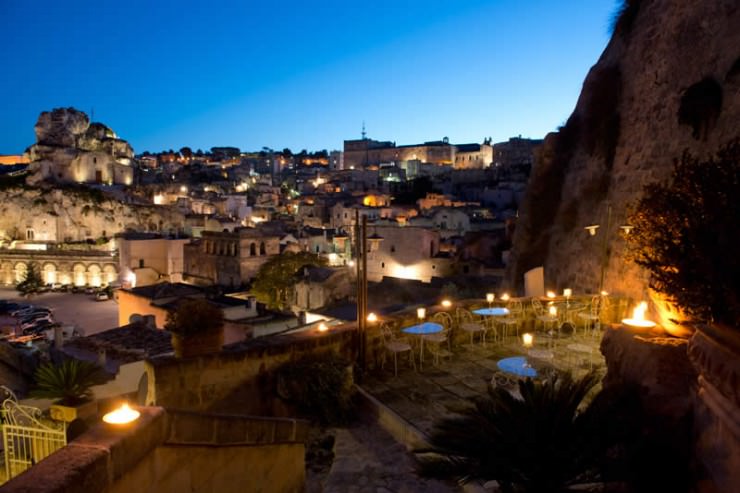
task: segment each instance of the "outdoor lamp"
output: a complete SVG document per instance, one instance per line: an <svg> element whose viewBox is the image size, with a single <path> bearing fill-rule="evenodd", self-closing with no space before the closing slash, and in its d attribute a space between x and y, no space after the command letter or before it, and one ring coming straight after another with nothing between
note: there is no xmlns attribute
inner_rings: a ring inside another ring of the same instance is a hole
<svg viewBox="0 0 740 493"><path fill-rule="evenodd" d="M449 309L451 307L452 303L449 299L445 299L441 301L441 304L445 309Z"/></svg>
<svg viewBox="0 0 740 493"><path fill-rule="evenodd" d="M318 331L320 332L324 332L328 331L328 326L324 323L323 322L318 325Z"/></svg>
<svg viewBox="0 0 740 493"><path fill-rule="evenodd" d="M417 317L421 320L423 320L425 318L426 314L426 309L424 308L418 308L417 311Z"/></svg>
<svg viewBox="0 0 740 493"><path fill-rule="evenodd" d="M556 297L556 295L554 291L547 291L546 296L551 299Z"/></svg>
<svg viewBox="0 0 740 493"><path fill-rule="evenodd" d="M124 402L120 407L104 415L102 419L106 423L116 425L122 425L130 423L136 420L140 417L140 412L129 407L128 403Z"/></svg>
<svg viewBox="0 0 740 493"><path fill-rule="evenodd" d="M550 306L548 311L550 316L557 316L557 308L554 306Z"/></svg>
<svg viewBox="0 0 740 493"><path fill-rule="evenodd" d="M570 298L568 297L572 296L572 289L568 288L567 288L563 290L563 296L565 296L566 298Z"/></svg>
<svg viewBox="0 0 740 493"><path fill-rule="evenodd" d="M595 236L596 234L596 232L599 227L599 225L588 225L590 226L586 226L584 229L588 231L590 236Z"/></svg>
<svg viewBox="0 0 740 493"><path fill-rule="evenodd" d="M533 346L533 342L534 336L530 333L524 333L522 336L523 346L527 348L531 348Z"/></svg>
<svg viewBox="0 0 740 493"><path fill-rule="evenodd" d="M490 304L494 301L495 297L496 296L492 293L488 293L486 296L486 299L489 304Z"/></svg>
<svg viewBox="0 0 740 493"><path fill-rule="evenodd" d="M507 293L503 293L501 297L502 300L506 302L508 302L510 299L510 295Z"/></svg>
<svg viewBox="0 0 740 493"><path fill-rule="evenodd" d="M367 321L371 323L377 322L378 319L376 314L374 312L370 312L367 317Z"/></svg>
<svg viewBox="0 0 740 493"><path fill-rule="evenodd" d="M655 322L645 319L645 313L647 309L647 302L641 301L634 309L632 318L623 319L622 322L624 324L632 327L643 328L653 328L656 324Z"/></svg>

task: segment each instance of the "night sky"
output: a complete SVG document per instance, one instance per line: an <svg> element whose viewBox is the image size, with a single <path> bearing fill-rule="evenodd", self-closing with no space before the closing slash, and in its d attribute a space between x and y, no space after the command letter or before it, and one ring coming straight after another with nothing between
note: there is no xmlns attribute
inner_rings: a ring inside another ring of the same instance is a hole
<svg viewBox="0 0 740 493"><path fill-rule="evenodd" d="M248 150L289 147L294 150L341 149L343 139L359 138L364 120L369 137L409 144L448 137L452 143L479 142L487 136L498 142L517 135L539 139L565 121L574 107L588 69L595 63L608 41L610 20L616 8L615 0L489 0L255 1L62 0L0 0L2 76L0 80L0 154L20 153L34 141L33 126L41 110L71 106L90 113L131 143L137 153L189 146L194 149L229 145Z"/></svg>

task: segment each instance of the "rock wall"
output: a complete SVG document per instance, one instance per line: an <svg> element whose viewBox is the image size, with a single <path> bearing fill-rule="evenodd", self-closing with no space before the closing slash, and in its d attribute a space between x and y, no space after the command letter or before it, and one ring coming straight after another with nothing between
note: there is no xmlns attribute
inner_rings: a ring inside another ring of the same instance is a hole
<svg viewBox="0 0 740 493"><path fill-rule="evenodd" d="M509 283L521 288L523 273L542 264L545 268L545 281L548 288L595 292L599 288L602 262L604 267L604 289L639 299L647 299L647 275L632 263L625 261L625 243L620 225L625 225L628 205L640 197L645 184L666 179L685 151L702 158L713 155L725 144L740 137L740 6L736 0L710 0L699 2L672 0L628 0L617 22L613 36L600 58L588 74L574 112L558 132L548 135L538 155L517 225L508 272ZM584 226L600 224L595 236L590 236Z"/></svg>
<svg viewBox="0 0 740 493"><path fill-rule="evenodd" d="M88 115L73 108L58 108L48 112L42 112L35 126L36 142L25 151L30 160L28 184L36 184L41 181L85 183L89 182L112 183L129 185L133 183L133 169L130 165L134 155L133 149L125 140L119 139L113 130L100 123L90 123Z"/></svg>
<svg viewBox="0 0 740 493"><path fill-rule="evenodd" d="M0 190L0 240L27 240L57 242L95 240L104 237L110 237L126 230L162 232L176 231L185 227L185 217L173 208L129 204L108 198L102 193L80 187L49 190L31 187L23 187Z"/></svg>

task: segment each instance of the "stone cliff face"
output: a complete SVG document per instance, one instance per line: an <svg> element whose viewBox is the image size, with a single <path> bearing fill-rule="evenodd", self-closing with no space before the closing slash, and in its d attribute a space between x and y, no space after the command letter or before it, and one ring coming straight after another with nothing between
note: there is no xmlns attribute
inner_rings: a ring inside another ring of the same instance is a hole
<svg viewBox="0 0 740 493"><path fill-rule="evenodd" d="M78 193L68 189L58 189L50 191L39 188L19 188L0 191L0 240L29 240L54 242L96 240L105 237L109 238L118 233L127 230L161 232L177 231L185 227L185 217L173 209L160 207L127 204L84 192Z"/></svg>
<svg viewBox="0 0 740 493"><path fill-rule="evenodd" d="M50 112L42 112L35 126L36 142L25 151L30 160L28 184L36 184L43 180L58 182L96 182L130 184L134 172L129 166L134 156L133 148L124 140L119 139L113 130L100 123L90 123L88 115L73 108L57 108Z"/></svg>
<svg viewBox="0 0 740 493"><path fill-rule="evenodd" d="M558 132L548 135L538 155L517 225L508 273L510 284L521 287L523 272L540 265L545 266L545 282L548 289L572 288L578 291L594 292L599 288L602 262L604 266L604 289L639 299L647 296L647 275L625 258L624 226L628 206L641 196L644 184L667 179L675 163L686 152L698 157L709 157L740 135L740 4L735 0L708 0L700 2L687 2L676 0L627 0L608 46L587 76L574 112ZM594 237L584 227L599 224Z"/></svg>

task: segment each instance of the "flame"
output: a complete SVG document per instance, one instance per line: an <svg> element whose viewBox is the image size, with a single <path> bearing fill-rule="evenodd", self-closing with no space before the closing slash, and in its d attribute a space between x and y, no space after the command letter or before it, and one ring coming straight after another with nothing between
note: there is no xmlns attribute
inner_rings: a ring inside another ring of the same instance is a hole
<svg viewBox="0 0 740 493"><path fill-rule="evenodd" d="M533 343L534 336L530 333L525 333L522 335L523 345L526 347L532 347Z"/></svg>
<svg viewBox="0 0 740 493"><path fill-rule="evenodd" d="M373 323L377 321L378 320L377 316L374 312L370 312L367 317L367 321Z"/></svg>
<svg viewBox="0 0 740 493"><path fill-rule="evenodd" d="M119 408L104 415L102 419L105 422L110 424L119 425L127 424L134 421L139 418L140 412L130 408L128 403L123 403Z"/></svg>
<svg viewBox="0 0 740 493"><path fill-rule="evenodd" d="M645 319L645 314L648 306L646 301L642 301L633 309L633 313L632 318L622 320L623 324L633 327L644 328L651 328L655 326L655 322L650 321Z"/></svg>
<svg viewBox="0 0 740 493"><path fill-rule="evenodd" d="M555 292L551 291L547 291L547 298L555 298L556 296Z"/></svg>
<svg viewBox="0 0 740 493"><path fill-rule="evenodd" d="M318 331L320 332L324 332L328 331L328 326L324 323L323 322L318 325Z"/></svg>

